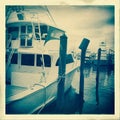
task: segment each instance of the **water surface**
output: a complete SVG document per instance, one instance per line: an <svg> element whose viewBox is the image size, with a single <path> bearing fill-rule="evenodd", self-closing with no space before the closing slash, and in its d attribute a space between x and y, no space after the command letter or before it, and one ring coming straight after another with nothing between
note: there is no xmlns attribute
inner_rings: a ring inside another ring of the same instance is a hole
<svg viewBox="0 0 120 120"><path fill-rule="evenodd" d="M55 101L51 104L47 106L42 110L40 114L114 114L114 104L115 106L114 99L114 70L105 66L101 67L99 67L99 78L96 82L96 78L97 72L96 66L91 66L87 65L84 69L84 98L83 96L84 102L81 101L79 94L79 84L80 72L78 71L75 76L70 89L69 90L65 95L63 109L60 111L58 111L58 109L56 105L56 101Z"/></svg>

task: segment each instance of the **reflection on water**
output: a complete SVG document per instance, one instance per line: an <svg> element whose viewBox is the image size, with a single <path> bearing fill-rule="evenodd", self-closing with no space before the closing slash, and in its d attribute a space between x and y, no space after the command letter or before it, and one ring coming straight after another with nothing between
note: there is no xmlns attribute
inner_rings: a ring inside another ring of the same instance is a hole
<svg viewBox="0 0 120 120"><path fill-rule="evenodd" d="M114 112L114 72L115 71L111 70L105 66L99 67L99 71L97 74L97 67L95 66L85 66L84 71L84 101L83 109L82 113L84 114L88 114L92 113L95 114L99 113L108 114L113 114ZM76 93L78 93L79 86L78 85L79 81L75 79L74 80L72 84L72 87L76 89Z"/></svg>
<svg viewBox="0 0 120 120"><path fill-rule="evenodd" d="M42 111L41 114L114 114L114 71L104 66L105 67L99 67L99 74L98 78L100 79L96 79L97 77L97 70L96 66L85 66L84 71L84 101L80 101L82 100L81 96L79 96L79 86L80 72L76 72L76 74L72 83L72 86L70 90L65 94L63 110L61 113L58 113L56 105L56 101L51 104Z"/></svg>

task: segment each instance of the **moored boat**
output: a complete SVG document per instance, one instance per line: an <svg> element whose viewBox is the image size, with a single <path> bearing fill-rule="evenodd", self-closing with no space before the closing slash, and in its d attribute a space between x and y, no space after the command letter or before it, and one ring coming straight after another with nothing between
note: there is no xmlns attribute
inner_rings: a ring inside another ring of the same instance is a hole
<svg viewBox="0 0 120 120"><path fill-rule="evenodd" d="M13 12L7 21L6 26L6 113L9 114L28 114L33 113L39 109L42 108L47 104L52 101L56 99L57 95L57 86L59 82L59 80L58 69L60 60L59 53L59 40L55 39L59 39L61 35L65 34L65 31L54 26L47 24L46 23L34 20L30 20L29 16L25 17L29 13L21 12L23 13ZM64 92L65 92L70 88L74 75L77 70L79 66L80 65L75 63L79 62L79 61L73 57L71 53L67 53L66 58L66 66L65 83L65 87Z"/></svg>
<svg viewBox="0 0 120 120"><path fill-rule="evenodd" d="M108 55L106 47L106 42L100 42L99 48L101 48L101 53L100 58L99 65L104 66L104 65L108 65ZM96 65L97 65L98 59L97 61L98 54L97 52L96 57L93 61L93 64Z"/></svg>
<svg viewBox="0 0 120 120"><path fill-rule="evenodd" d="M88 49L86 50L85 63L86 65L90 65L92 62L91 57L91 53L90 49Z"/></svg>

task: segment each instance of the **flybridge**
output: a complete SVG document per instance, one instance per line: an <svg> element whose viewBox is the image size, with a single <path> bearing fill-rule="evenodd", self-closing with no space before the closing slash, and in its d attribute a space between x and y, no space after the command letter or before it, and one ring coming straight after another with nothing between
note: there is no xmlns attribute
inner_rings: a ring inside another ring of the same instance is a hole
<svg viewBox="0 0 120 120"><path fill-rule="evenodd" d="M45 40L44 45L50 40L59 40L61 35L65 34L65 31L56 27L55 28L56 24L52 16L47 7L48 6L36 6L36 9L33 9L32 6L7 6L7 8L8 8L6 12L8 20L6 20L7 24L7 34L10 36L11 40L20 40L19 46L24 47L24 46L27 47L33 46L32 42L34 41L32 40ZM55 24L53 26L51 23L51 22Z"/></svg>
<svg viewBox="0 0 120 120"><path fill-rule="evenodd" d="M43 16L39 16L40 14L38 16L38 12L35 14L34 12L26 11L22 9L18 10L12 10L14 9L10 10L8 10L6 14L7 14L6 19L6 48L9 49L9 56L8 58L10 62L12 57L12 56L15 52L16 49L21 51L22 47L25 51L29 49L24 49L25 48L32 48L29 50L37 51L37 52L41 50L42 48L44 51L44 45L50 40L59 40L61 36L66 32L58 28L48 24L44 21L45 22L41 22L40 18L44 18L43 13L41 15ZM49 18L48 16L46 20L50 20L49 19L51 16L49 12L48 11ZM9 66L9 65L10 64L6 65ZM52 19L54 22L53 18ZM10 63L9 61L8 63ZM43 42L40 42L41 41Z"/></svg>
<svg viewBox="0 0 120 120"><path fill-rule="evenodd" d="M61 35L62 35L66 32L58 28L42 23L28 22L19 22L21 21L7 24L7 35L10 36L6 38L13 40L11 41L14 42L16 41L14 40L20 40L20 43L19 43L21 47L26 46L26 47L28 46L32 46L32 41L35 40L44 40L45 42L45 43L49 41L50 40L59 40Z"/></svg>

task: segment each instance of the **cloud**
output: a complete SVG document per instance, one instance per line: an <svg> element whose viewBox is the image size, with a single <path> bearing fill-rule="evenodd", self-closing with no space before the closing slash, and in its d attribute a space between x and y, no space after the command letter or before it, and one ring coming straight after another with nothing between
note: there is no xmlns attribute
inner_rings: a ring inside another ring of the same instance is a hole
<svg viewBox="0 0 120 120"><path fill-rule="evenodd" d="M112 43L114 43L114 7L112 6L61 6L57 7L57 10L54 5L54 7L52 11L54 18L59 26L66 30L68 36L70 41L72 41L71 43L77 44L78 45L83 38L86 37L91 40L89 47L94 51L96 51L98 49L100 41L106 41L108 44L109 48L114 48ZM73 44L70 44L70 46L73 46Z"/></svg>
<svg viewBox="0 0 120 120"><path fill-rule="evenodd" d="M79 44L84 37L90 39L90 43L89 47L94 51L95 51L98 49L100 40L101 41L106 41L109 48L114 48L114 10L114 6L89 6L71 5L51 5L47 6L51 15L58 27L59 27L66 31L67 36L68 34L69 42L69 47L74 46ZM49 18L47 12L43 12L47 10L46 9L45 6L35 6L37 7L32 6L33 11L37 11L40 15L41 16L41 12L44 13L46 13L39 19L43 19L43 21L48 22L53 24L52 18L50 22L50 15ZM74 41L74 45L73 43Z"/></svg>
<svg viewBox="0 0 120 120"><path fill-rule="evenodd" d="M99 7L101 6L56 6L58 7L54 6L47 6L49 7L51 12L54 17L54 18L58 23L56 24L63 26L63 25L71 24L71 26L80 26L81 28L88 27L95 27L99 26L98 27L102 24L106 24L106 19L107 21L112 17L113 19L113 13L115 11L113 10L110 11L109 9L111 9L109 8L113 9L113 6L109 7L111 6L106 7L104 6ZM66 24L65 23L66 21L68 23ZM111 11L112 11L113 11L112 13Z"/></svg>

